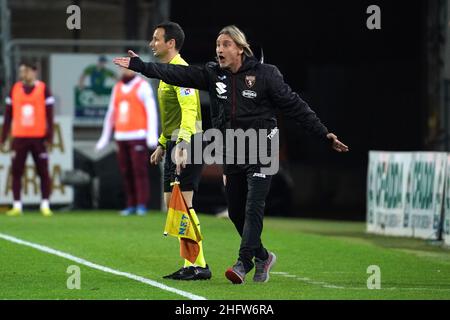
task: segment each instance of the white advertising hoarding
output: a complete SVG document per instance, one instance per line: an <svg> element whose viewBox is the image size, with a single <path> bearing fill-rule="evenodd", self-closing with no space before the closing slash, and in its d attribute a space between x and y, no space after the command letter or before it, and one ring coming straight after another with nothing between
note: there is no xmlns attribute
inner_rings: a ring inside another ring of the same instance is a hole
<svg viewBox="0 0 450 320"><path fill-rule="evenodd" d="M107 109L111 90L119 76L119 70L112 62L113 55L83 54L52 54L50 57L50 87L56 100L55 106L59 114L75 117L75 121L79 122L100 123Z"/></svg>
<svg viewBox="0 0 450 320"><path fill-rule="evenodd" d="M367 232L386 235L399 236L408 236L426 239L439 239L442 223L442 216L444 193L444 186L447 163L447 154L440 152L384 152L370 151L369 156L369 162L367 180Z"/></svg>
<svg viewBox="0 0 450 320"><path fill-rule="evenodd" d="M447 163L445 183L445 187L444 210L443 232L443 238L445 245L450 246L450 189L450 154L448 154L447 157Z"/></svg>
<svg viewBox="0 0 450 320"><path fill-rule="evenodd" d="M369 161L367 193L367 231L373 233L389 235L410 236L410 231L405 226L405 211L407 199L407 181L412 159L412 153L406 152L396 153L369 151Z"/></svg>
<svg viewBox="0 0 450 320"><path fill-rule="evenodd" d="M442 220L442 214L444 194L444 186L447 161L447 154L440 152L414 152L413 159L411 167L409 184L409 191L406 214L409 219L408 227L411 229L411 236L426 239L438 239Z"/></svg>
<svg viewBox="0 0 450 320"><path fill-rule="evenodd" d="M120 54L50 54L50 87L56 100L55 107L58 114L74 117L74 125L96 125L101 126L108 106L112 89L114 85L121 76L121 69L112 63L113 58ZM141 55L141 58L145 61L150 61L149 54Z"/></svg>

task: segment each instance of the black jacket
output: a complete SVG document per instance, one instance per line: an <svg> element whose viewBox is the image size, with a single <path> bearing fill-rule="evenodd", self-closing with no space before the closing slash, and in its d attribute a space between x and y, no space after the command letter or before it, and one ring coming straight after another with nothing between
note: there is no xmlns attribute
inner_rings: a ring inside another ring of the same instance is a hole
<svg viewBox="0 0 450 320"><path fill-rule="evenodd" d="M276 121L275 114L276 108L280 109L285 116L295 121L299 128L325 141L328 130L308 105L285 83L282 75L276 66L267 64L261 64L254 58L246 58L238 72L233 74L229 70L223 69L215 62L210 62L201 67L158 63L144 63L138 56L130 59L129 69L139 72L148 77L160 79L169 84L208 91L210 96L210 106L211 122L213 127L222 130L226 128L258 129L262 128L269 129L276 127Z"/></svg>

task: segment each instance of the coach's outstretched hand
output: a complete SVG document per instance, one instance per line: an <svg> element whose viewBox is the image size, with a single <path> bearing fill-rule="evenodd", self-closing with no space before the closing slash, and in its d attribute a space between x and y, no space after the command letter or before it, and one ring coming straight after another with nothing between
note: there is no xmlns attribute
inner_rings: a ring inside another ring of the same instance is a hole
<svg viewBox="0 0 450 320"><path fill-rule="evenodd" d="M130 60L131 57L140 57L134 51L130 50L128 50L128 53L129 57L118 57L113 59L113 63L117 65L125 68L129 68Z"/></svg>
<svg viewBox="0 0 450 320"><path fill-rule="evenodd" d="M333 140L332 143L332 148L337 151L340 152L348 152L349 150L348 146L347 146L338 140L336 135L332 133L328 133L330 134L327 134L327 138Z"/></svg>

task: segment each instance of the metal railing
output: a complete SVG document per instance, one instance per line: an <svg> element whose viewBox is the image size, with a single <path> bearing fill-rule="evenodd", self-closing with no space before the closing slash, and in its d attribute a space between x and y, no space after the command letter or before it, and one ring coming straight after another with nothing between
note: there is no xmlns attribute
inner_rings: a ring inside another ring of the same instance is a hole
<svg viewBox="0 0 450 320"><path fill-rule="evenodd" d="M77 48L84 47L96 48L96 50L82 51L85 53L115 52L126 54L126 49L133 49L139 51L144 51L148 50L148 42L144 41L130 40L116 40L94 39L14 39L7 42L5 46L5 56L4 54L5 65L9 65L9 70L5 70L5 83L8 87L12 85L17 66L23 58L36 57L38 65L42 66L44 64L42 60L45 59L47 60L50 54L64 52L74 52L81 53Z"/></svg>

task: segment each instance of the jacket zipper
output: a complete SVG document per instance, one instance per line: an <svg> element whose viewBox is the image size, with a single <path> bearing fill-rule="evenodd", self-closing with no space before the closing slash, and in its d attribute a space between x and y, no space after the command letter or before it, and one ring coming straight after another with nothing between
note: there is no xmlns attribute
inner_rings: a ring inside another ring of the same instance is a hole
<svg viewBox="0 0 450 320"><path fill-rule="evenodd" d="M236 122L236 107L235 86L235 76L233 73L232 78L232 126L234 129Z"/></svg>

